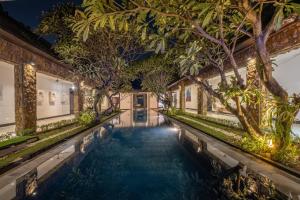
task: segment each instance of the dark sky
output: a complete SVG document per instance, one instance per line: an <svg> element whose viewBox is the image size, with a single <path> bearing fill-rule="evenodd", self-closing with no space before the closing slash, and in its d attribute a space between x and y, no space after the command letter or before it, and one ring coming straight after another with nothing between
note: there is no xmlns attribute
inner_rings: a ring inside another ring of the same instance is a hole
<svg viewBox="0 0 300 200"><path fill-rule="evenodd" d="M0 0L2 6L3 6L4 10L8 12L10 16L21 22L26 25L29 26L34 29L37 25L39 22L39 18L41 14L42 11L46 11L50 9L52 6L58 4L59 2L63 2L70 1L80 5L81 1L82 0L10 0L6 1L4 0Z"/></svg>

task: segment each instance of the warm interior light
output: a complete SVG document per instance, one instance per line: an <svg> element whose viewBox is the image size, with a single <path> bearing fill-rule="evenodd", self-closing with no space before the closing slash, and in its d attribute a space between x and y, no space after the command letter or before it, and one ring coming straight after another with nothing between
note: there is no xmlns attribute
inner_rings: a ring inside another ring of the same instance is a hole
<svg viewBox="0 0 300 200"><path fill-rule="evenodd" d="M71 88L73 90L73 92L76 88L73 84Z"/></svg>

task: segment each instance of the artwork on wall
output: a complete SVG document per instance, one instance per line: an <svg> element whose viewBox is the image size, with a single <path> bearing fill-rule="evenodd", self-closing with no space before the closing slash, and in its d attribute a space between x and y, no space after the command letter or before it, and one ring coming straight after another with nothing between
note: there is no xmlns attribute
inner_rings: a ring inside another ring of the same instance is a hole
<svg viewBox="0 0 300 200"><path fill-rule="evenodd" d="M38 90L37 99L37 104L38 106L42 106L44 102L44 92L42 90Z"/></svg>
<svg viewBox="0 0 300 200"><path fill-rule="evenodd" d="M61 103L62 105L66 105L68 101L67 100L68 96L67 96L66 92L63 92L62 94L62 98Z"/></svg>
<svg viewBox="0 0 300 200"><path fill-rule="evenodd" d="M49 105L55 105L56 95L56 93L51 91L49 91Z"/></svg>
<svg viewBox="0 0 300 200"><path fill-rule="evenodd" d="M186 96L186 102L190 102L191 100L191 88L187 88L186 91L185 98Z"/></svg>
<svg viewBox="0 0 300 200"><path fill-rule="evenodd" d="M0 85L0 101L3 101L3 85Z"/></svg>

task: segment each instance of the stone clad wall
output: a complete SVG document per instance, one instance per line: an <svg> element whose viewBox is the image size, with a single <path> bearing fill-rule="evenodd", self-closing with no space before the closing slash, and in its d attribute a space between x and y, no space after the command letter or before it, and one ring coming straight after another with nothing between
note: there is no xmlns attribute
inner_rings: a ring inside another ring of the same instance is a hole
<svg viewBox="0 0 300 200"><path fill-rule="evenodd" d="M61 63L56 59L50 55L26 43L12 35L0 29L0 60L11 64L15 66L15 105L16 131L21 131L25 129L35 129L36 127L37 112L36 79L36 74L37 72L49 75L58 78L73 82L77 89L74 95L74 109L75 113L82 110L83 101L80 89L80 79L71 72L70 67ZM35 65L31 65L32 62Z"/></svg>

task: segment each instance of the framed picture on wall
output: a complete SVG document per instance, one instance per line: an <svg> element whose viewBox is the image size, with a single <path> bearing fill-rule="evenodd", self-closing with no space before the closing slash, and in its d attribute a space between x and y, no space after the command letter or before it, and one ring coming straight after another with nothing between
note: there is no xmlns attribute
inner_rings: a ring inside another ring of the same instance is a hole
<svg viewBox="0 0 300 200"><path fill-rule="evenodd" d="M3 101L3 85L0 84L0 101Z"/></svg>
<svg viewBox="0 0 300 200"><path fill-rule="evenodd" d="M56 93L52 91L49 91L49 105L55 105L56 97Z"/></svg>
<svg viewBox="0 0 300 200"><path fill-rule="evenodd" d="M62 105L66 105L68 101L67 100L68 96L67 96L66 92L63 92L62 94L62 98L61 103Z"/></svg>
<svg viewBox="0 0 300 200"><path fill-rule="evenodd" d="M40 90L38 90L37 99L37 104L38 106L42 106L44 102L44 91Z"/></svg>
<svg viewBox="0 0 300 200"><path fill-rule="evenodd" d="M186 88L186 95L185 93L186 102L190 102L191 100L191 88Z"/></svg>

